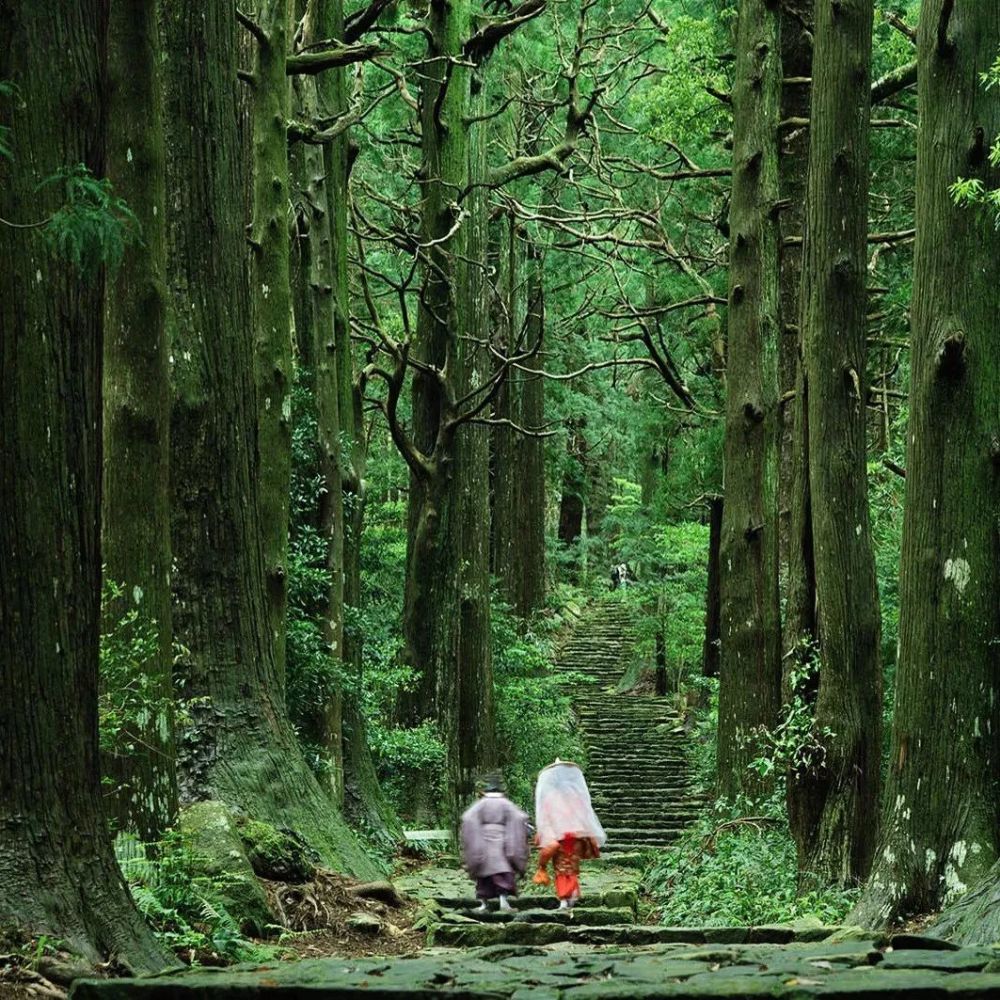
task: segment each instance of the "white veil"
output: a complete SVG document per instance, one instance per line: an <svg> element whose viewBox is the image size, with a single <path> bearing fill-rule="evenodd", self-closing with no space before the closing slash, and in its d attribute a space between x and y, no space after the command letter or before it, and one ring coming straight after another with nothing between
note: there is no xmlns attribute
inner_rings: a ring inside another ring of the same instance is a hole
<svg viewBox="0 0 1000 1000"><path fill-rule="evenodd" d="M536 785L535 804L535 819L540 843L543 847L560 840L568 834L580 837L594 838L600 848L606 841L606 834L592 807L589 790L582 772L578 766L570 762L557 761L540 771Z"/></svg>

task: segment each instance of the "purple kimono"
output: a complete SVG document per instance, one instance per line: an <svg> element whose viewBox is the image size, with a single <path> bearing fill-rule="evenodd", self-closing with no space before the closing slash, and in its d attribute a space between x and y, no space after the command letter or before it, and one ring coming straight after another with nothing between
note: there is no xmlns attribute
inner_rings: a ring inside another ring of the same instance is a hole
<svg viewBox="0 0 1000 1000"><path fill-rule="evenodd" d="M462 816L461 833L463 862L466 869L477 882L477 896L483 900L514 893L516 889L516 875L523 874L526 869L529 854L527 816L500 793L488 792Z"/></svg>

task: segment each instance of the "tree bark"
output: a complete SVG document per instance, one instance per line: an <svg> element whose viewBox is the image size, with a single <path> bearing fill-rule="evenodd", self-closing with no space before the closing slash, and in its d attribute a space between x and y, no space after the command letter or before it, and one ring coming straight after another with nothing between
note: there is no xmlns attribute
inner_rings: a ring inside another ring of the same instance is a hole
<svg viewBox="0 0 1000 1000"><path fill-rule="evenodd" d="M815 716L816 732L829 728L835 734L825 739L825 759L795 773L793 831L805 869L824 880L853 886L868 873L873 852L880 777L879 769L882 699L879 610L867 496L866 443L866 253L869 176L869 111L873 9L871 0L816 5L807 215L802 302L805 377L808 381L808 464L820 673Z"/></svg>
<svg viewBox="0 0 1000 1000"><path fill-rule="evenodd" d="M541 438L525 434L512 426L496 426L493 431L494 502L492 507L494 540L493 569L502 595L521 619L526 620L545 602L545 476L544 445ZM539 353L544 329L544 299L540 254L517 233L515 220L511 217L501 253L500 279L506 306L498 312L497 322L502 325L501 348L506 354L536 351L521 367L509 370L494 405L494 418L508 421L528 431L539 431L544 423L544 378L537 373L543 366Z"/></svg>
<svg viewBox="0 0 1000 1000"><path fill-rule="evenodd" d="M192 721L179 745L183 799L218 798L258 819L297 830L331 867L370 876L374 868L309 770L286 715L267 591L257 451L257 404L243 209L243 156L238 131L236 15L233 0L185 0L164 11L168 204L172 206L168 237L171 294L173 550L176 561L174 630L186 652L178 666L185 696L196 699L191 708Z"/></svg>
<svg viewBox="0 0 1000 1000"><path fill-rule="evenodd" d="M291 472L291 395L292 379L290 245L288 236L289 174L286 132L290 111L290 89L286 71L288 52L289 0L259 0L255 19L263 34L255 38L254 79L251 109L253 144L253 196L252 215L253 279L258 425L259 485L269 617L277 672L283 685L285 675L289 508Z"/></svg>
<svg viewBox="0 0 1000 1000"><path fill-rule="evenodd" d="M305 175L302 179L303 195L309 217L310 272L308 282L310 387L315 408L319 470L322 483L318 499L317 528L326 548L326 568L330 579L324 611L320 617L322 634L331 660L342 662L344 650L344 514L339 375L337 365L338 314L342 305L332 220L333 198L343 193L337 190L336 167L325 148L310 145L300 154ZM328 789L336 802L344 802L343 691L338 688L316 705L309 735L323 752L328 770ZM340 36L343 20L326 0L314 0L306 9L302 24L301 44L304 48ZM343 72L337 69L316 76L302 77L295 81L304 120L316 119L327 114L326 102L321 100L320 87L326 97L331 89L330 74Z"/></svg>
<svg viewBox="0 0 1000 1000"><path fill-rule="evenodd" d="M81 1L53 4L13 0L0 8L0 78L16 86L15 98L2 100L2 119L11 129L14 157L0 160L0 275L0 539L0 924L12 924L31 935L48 935L93 961L115 958L136 972L158 971L172 964L157 944L131 900L115 861L102 809L98 741L98 674L100 595L101 393L104 276L82 274L47 246L41 228L17 229L6 223L29 224L46 219L60 207L61 185L39 186L63 167L83 163L97 178L105 175L107 143L105 113L108 4Z"/></svg>
<svg viewBox="0 0 1000 1000"><path fill-rule="evenodd" d="M719 703L719 791L725 797L760 795L767 787L748 766L756 754L752 734L756 728L776 725L780 701L780 617L778 593L778 355L779 333L778 230L778 121L781 91L778 11L765 0L743 0L739 10L736 80L733 96L734 129L727 385L728 391L724 452L725 490L720 549L721 643Z"/></svg>
<svg viewBox="0 0 1000 1000"><path fill-rule="evenodd" d="M804 587L800 519L803 501L796 489L799 466L805 454L799 433L806 426L800 412L806 396L797 392L801 371L802 348L800 331L802 250L809 152L809 126L800 126L783 133L779 155L779 189L783 207L780 219L780 289L781 333L779 345L779 388L781 395L779 490L779 587L786 609L783 639L786 650L797 641L803 615L792 595L805 594L803 599L812 602L811 588ZM808 121L810 107L813 39L813 0L782 0L780 21L783 86L780 118Z"/></svg>
<svg viewBox="0 0 1000 1000"><path fill-rule="evenodd" d="M1000 11L995 4L928 2L923 3L919 32L919 114L916 202L917 233L912 320L912 364L905 506L900 587L900 642L892 742L882 837L872 877L856 913L868 926L878 926L940 907L983 878L998 855L999 734L994 706L1000 659L1000 549L996 520L1000 502L998 430L1000 426L1000 347L995 324L1000 311L1000 236L989 212L955 206L948 189L958 177L977 178L989 189L1000 185L1000 169L990 164L984 147L1000 133L1000 101L979 80L1000 46ZM969 909L985 904L982 892ZM996 902L988 919L996 926Z"/></svg>
<svg viewBox="0 0 1000 1000"><path fill-rule="evenodd" d="M131 609L155 623L159 647L150 659L136 665L146 695L157 707L132 734L133 752L105 760L114 782L106 804L115 826L135 832L145 842L157 841L173 822L177 807L172 678L173 653L170 578L169 448L169 381L166 332L165 172L159 58L158 2L124 0L111 4L108 112L108 173L118 195L131 207L141 229L141 240L131 248L114 279L107 300L104 358L104 454L102 520L102 545L106 579L122 586L122 595L103 610L108 629Z"/></svg>
<svg viewBox="0 0 1000 1000"><path fill-rule="evenodd" d="M427 249L416 342L417 357L443 374L419 373L413 379L413 444L427 459L421 471L412 471L408 517L409 526L404 609L405 660L420 672L417 688L406 700L403 713L412 720L435 718L447 747L446 815L457 815L459 804L472 790L472 771L491 762L494 730L489 635L489 526L482 514L488 510L488 440L482 428L457 425L458 403L483 376L487 365L470 339L482 337L481 321L487 315L481 262L485 257L483 187L469 188L486 150L470 132L474 72L462 55L472 25L468 0L432 1L427 17L428 48L422 71L422 233ZM471 190L460 209L455 192Z"/></svg>
<svg viewBox="0 0 1000 1000"><path fill-rule="evenodd" d="M720 552L721 544L721 533L724 499L720 496L713 496L708 499L709 513L709 545L706 599L705 632L703 646L702 673L703 677L718 677L720 672L721 646Z"/></svg>

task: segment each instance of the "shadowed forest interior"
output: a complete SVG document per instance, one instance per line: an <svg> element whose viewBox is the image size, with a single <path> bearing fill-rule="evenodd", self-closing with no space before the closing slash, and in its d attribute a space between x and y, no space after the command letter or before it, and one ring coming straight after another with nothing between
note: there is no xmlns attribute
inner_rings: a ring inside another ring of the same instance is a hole
<svg viewBox="0 0 1000 1000"><path fill-rule="evenodd" d="M297 960L391 955L447 964L385 985L406 995L513 996L517 983L484 985L473 962L506 959L578 962L545 996L568 996L588 978L664 984L738 965L785 969L796 949L826 942L794 981L806 988L847 961L886 977L886 997L945 979L959 996L1000 994L1000 908L1000 0L239 0L0 0L0 995L147 996L118 975L184 971L156 996L197 992L204 967L266 962L329 996L362 995L341 963L307 973ZM494 782L531 815L537 774L556 759L579 762L609 840L581 876L585 905L565 919L535 885L507 913L474 910L454 838L463 812ZM697 959L694 945L770 946L766 957ZM611 953L633 963L606 975L590 964Z"/></svg>

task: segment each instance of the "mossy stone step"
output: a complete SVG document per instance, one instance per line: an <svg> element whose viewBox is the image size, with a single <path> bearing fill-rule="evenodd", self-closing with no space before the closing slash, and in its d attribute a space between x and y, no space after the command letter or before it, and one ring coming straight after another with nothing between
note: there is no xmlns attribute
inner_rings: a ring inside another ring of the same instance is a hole
<svg viewBox="0 0 1000 1000"><path fill-rule="evenodd" d="M449 923L449 915L456 915L460 918L459 925L466 926L469 919L477 923L488 924L531 923L557 923L563 925L594 925L598 926L627 925L635 923L636 913L633 907L612 908L591 906L587 907L579 906L572 910L548 909L523 909L506 912L490 909L483 913L478 913L471 909L448 911L442 915L442 923Z"/></svg>
<svg viewBox="0 0 1000 1000"><path fill-rule="evenodd" d="M601 891L587 892L576 905L576 910L600 908L635 908L638 904L638 893L636 889L626 888L614 888ZM521 895L509 898L509 902L514 910L556 910L559 906L559 900L553 895ZM471 897L460 897L438 896L433 899L440 906L447 909L463 910L472 909L479 905L479 901Z"/></svg>

